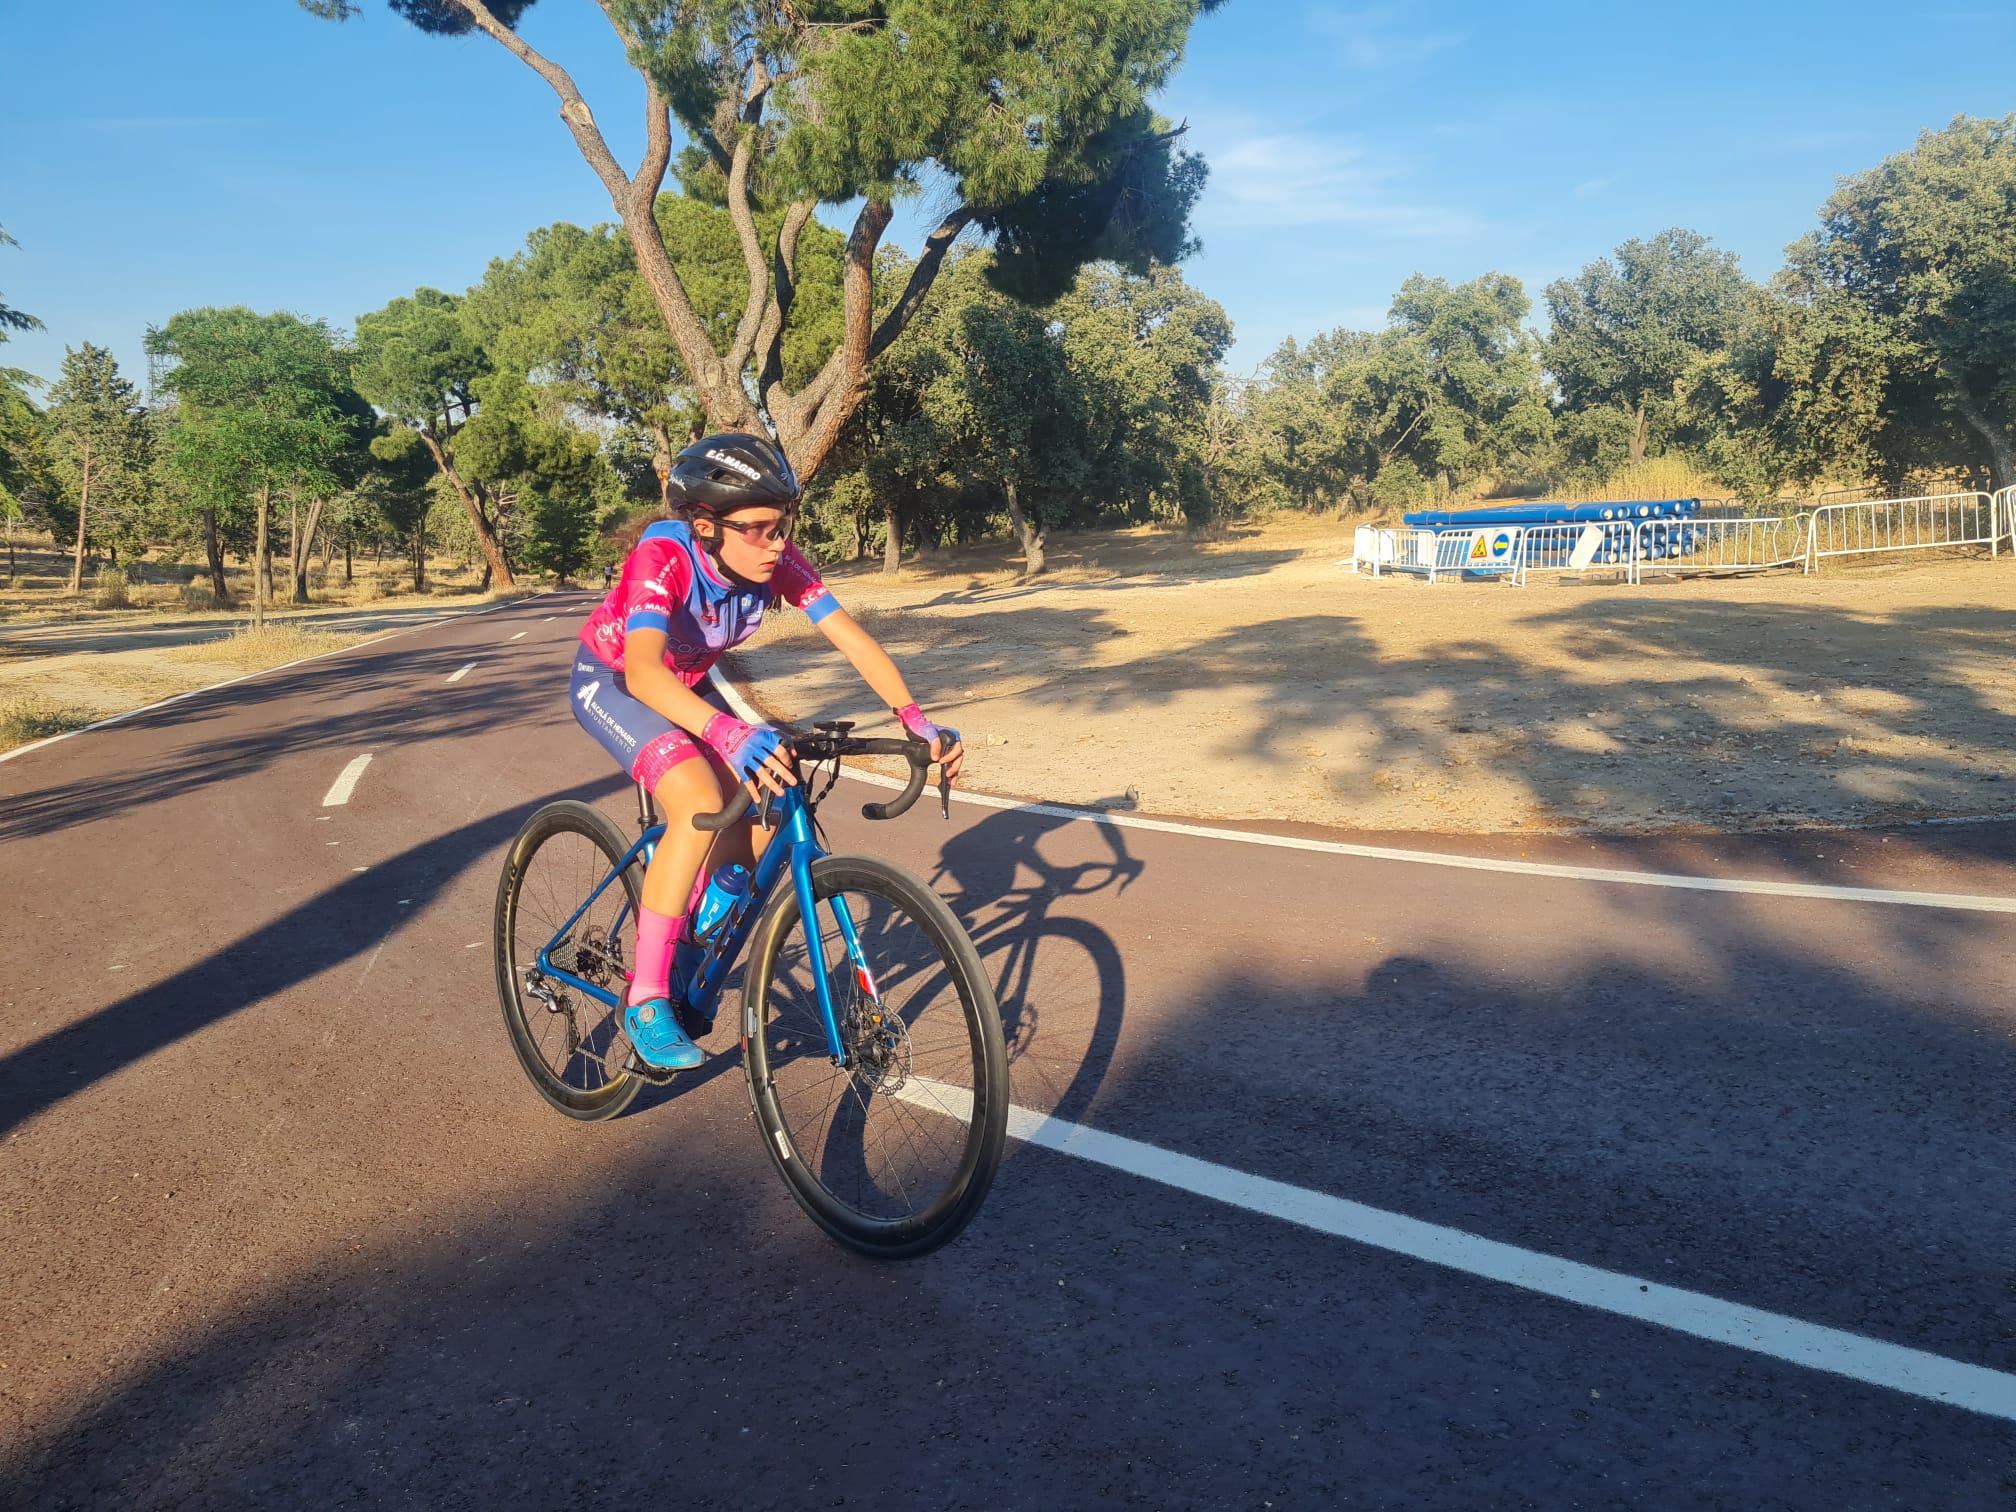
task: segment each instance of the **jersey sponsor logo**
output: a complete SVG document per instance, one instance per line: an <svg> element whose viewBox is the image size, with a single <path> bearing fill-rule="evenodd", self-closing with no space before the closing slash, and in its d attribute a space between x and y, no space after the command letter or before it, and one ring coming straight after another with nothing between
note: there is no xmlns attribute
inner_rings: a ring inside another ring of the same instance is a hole
<svg viewBox="0 0 2016 1512"><path fill-rule="evenodd" d="M717 450L709 449L704 455L709 459L738 473L752 481L760 479L760 473L756 468L741 460Z"/></svg>
<svg viewBox="0 0 2016 1512"><path fill-rule="evenodd" d="M583 686L576 695L577 699L585 705L590 705L601 684L599 679Z"/></svg>

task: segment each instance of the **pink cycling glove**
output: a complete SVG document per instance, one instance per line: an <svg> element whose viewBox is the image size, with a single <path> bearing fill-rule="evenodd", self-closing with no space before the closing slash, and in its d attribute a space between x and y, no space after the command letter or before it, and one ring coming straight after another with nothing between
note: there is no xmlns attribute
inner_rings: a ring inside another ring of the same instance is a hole
<svg viewBox="0 0 2016 1512"><path fill-rule="evenodd" d="M957 729L936 725L923 714L916 703L912 702L901 708L892 711L907 731L914 737L928 743L942 737L948 746L958 742L959 736Z"/></svg>
<svg viewBox="0 0 2016 1512"><path fill-rule="evenodd" d="M725 713L718 713L710 720L702 732L702 739L717 751L740 779L749 780L766 758L777 750L783 741L779 732L766 725L751 725Z"/></svg>

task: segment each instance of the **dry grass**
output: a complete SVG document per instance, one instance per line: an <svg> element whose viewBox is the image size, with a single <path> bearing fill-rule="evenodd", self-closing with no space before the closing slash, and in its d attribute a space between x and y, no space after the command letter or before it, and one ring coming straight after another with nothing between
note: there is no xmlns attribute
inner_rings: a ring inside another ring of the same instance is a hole
<svg viewBox="0 0 2016 1512"><path fill-rule="evenodd" d="M31 621L108 622L172 615L178 617L208 614L242 618L253 597L253 575L247 567L227 567L226 584L232 597L229 609L217 606L207 571L200 563L132 560L105 570L79 594L69 592L70 556L44 537L37 540L16 539L14 573L7 575L4 556L0 556L0 624L10 619ZM358 559L352 581L345 584L340 559L325 577L317 564L309 572L310 605L293 606L284 563L276 577L276 601L269 606L269 614L304 608L389 607L438 602L477 603L528 590L482 593L480 566L460 566L450 558L430 561L426 590L413 592L409 565ZM109 574L125 579L124 603L103 591Z"/></svg>
<svg viewBox="0 0 2016 1512"><path fill-rule="evenodd" d="M86 710L72 706L62 706L46 698L31 694L22 694L0 699L0 750L10 749L82 728L91 723L97 716Z"/></svg>
<svg viewBox="0 0 2016 1512"><path fill-rule="evenodd" d="M235 667L247 671L262 670L349 647L374 638L379 632L344 634L313 630L283 621L275 621L256 629L248 625L226 638L179 647L161 653L163 660Z"/></svg>

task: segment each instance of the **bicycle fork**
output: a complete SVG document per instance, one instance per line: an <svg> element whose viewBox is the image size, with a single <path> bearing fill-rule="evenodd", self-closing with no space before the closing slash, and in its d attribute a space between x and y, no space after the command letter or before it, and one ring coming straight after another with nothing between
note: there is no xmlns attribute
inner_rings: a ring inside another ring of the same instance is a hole
<svg viewBox="0 0 2016 1512"><path fill-rule="evenodd" d="M791 872L821 1020L826 1034L831 1062L842 1069L853 1069L852 1047L844 1041L824 955L824 944L811 873L811 860L820 854L804 809L795 810L785 841L791 845ZM867 966L859 935L843 895L837 892L827 899L858 987L866 1001L880 1005L879 990Z"/></svg>

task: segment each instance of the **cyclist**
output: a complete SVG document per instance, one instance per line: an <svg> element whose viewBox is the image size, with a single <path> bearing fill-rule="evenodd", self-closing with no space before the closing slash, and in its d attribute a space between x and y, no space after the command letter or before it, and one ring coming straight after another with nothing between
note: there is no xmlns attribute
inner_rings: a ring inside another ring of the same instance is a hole
<svg viewBox="0 0 2016 1512"><path fill-rule="evenodd" d="M650 523L622 566L615 585L583 626L570 682L570 705L583 728L656 797L667 828L644 877L624 1026L639 1058L659 1071L697 1067L706 1057L692 1039L712 1027L672 1000L671 965L687 916L712 868L735 860L752 867L760 846L749 820L714 838L692 828L693 815L719 810L738 781L756 797L796 783L775 728L744 723L718 702L705 674L722 653L754 635L769 604L780 599L805 612L911 734L925 741L955 783L964 756L957 731L925 718L885 650L841 608L812 565L791 542L803 492L788 461L773 441L751 434L721 433L697 441L677 455L665 487L675 517Z"/></svg>

